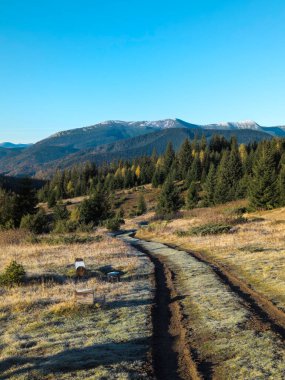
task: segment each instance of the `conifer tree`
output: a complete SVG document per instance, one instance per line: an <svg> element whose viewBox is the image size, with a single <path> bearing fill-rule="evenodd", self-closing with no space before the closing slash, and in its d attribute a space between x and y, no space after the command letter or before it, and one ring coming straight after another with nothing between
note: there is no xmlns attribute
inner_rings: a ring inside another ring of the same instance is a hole
<svg viewBox="0 0 285 380"><path fill-rule="evenodd" d="M186 206L188 210L192 209L196 207L199 199L198 189L197 187L197 183L193 182L192 182L187 192L186 199Z"/></svg>
<svg viewBox="0 0 285 380"><path fill-rule="evenodd" d="M235 199L240 196L240 189L239 187L242 176L242 163L240 157L236 140L232 138L231 150L224 152L218 169L217 176L217 183L215 193L215 203L224 203Z"/></svg>
<svg viewBox="0 0 285 380"><path fill-rule="evenodd" d="M203 186L204 193L202 198L203 202L203 205L207 207L211 206L215 204L215 197L216 177L216 171L215 166L211 163L210 167L206 180Z"/></svg>
<svg viewBox="0 0 285 380"><path fill-rule="evenodd" d="M155 189L156 188L163 184L163 183L165 179L165 174L164 170L161 166L157 166L157 167L152 178L152 185Z"/></svg>
<svg viewBox="0 0 285 380"><path fill-rule="evenodd" d="M192 161L193 161L191 144L189 139L187 137L182 144L178 154L179 168L181 179L186 179L187 174L191 166Z"/></svg>
<svg viewBox="0 0 285 380"><path fill-rule="evenodd" d="M217 204L226 202L230 199L229 194L231 190L231 188L230 184L228 180L228 169L227 169L229 158L229 151L225 150L223 153L220 163L217 170L216 180L216 184L214 198L214 203L218 203Z"/></svg>
<svg viewBox="0 0 285 380"><path fill-rule="evenodd" d="M253 168L253 174L252 179L250 183L250 189L249 196L250 206L255 209L271 209L275 207L278 203L280 199L277 183L277 176L275 166L274 156L269 142L265 142L259 147Z"/></svg>
<svg viewBox="0 0 285 380"><path fill-rule="evenodd" d="M278 184L280 196L280 204L281 206L285 206L285 153L282 154L280 161L280 170L278 178Z"/></svg>
<svg viewBox="0 0 285 380"><path fill-rule="evenodd" d="M280 206L285 206L285 165L281 165L283 166L281 167L278 179L279 190L280 194Z"/></svg>
<svg viewBox="0 0 285 380"><path fill-rule="evenodd" d="M196 154L194 159L191 165L191 168L187 175L187 183L190 187L191 182L195 182L200 181L202 173L202 171L201 162L198 154Z"/></svg>
<svg viewBox="0 0 285 380"><path fill-rule="evenodd" d="M137 214L138 216L143 214L147 211L147 207L145 199L142 193L141 193L138 200L137 210Z"/></svg>
<svg viewBox="0 0 285 380"><path fill-rule="evenodd" d="M167 146L166 150L164 154L164 158L163 163L164 169L166 173L169 173L169 171L175 159L175 152L173 148L173 146L171 142L169 142Z"/></svg>
<svg viewBox="0 0 285 380"><path fill-rule="evenodd" d="M181 208L183 203L178 189L175 185L172 179L173 178L168 177L164 183L162 187L161 192L159 196L158 202L156 210L157 214L158 215L162 217L167 217L176 212Z"/></svg>
<svg viewBox="0 0 285 380"><path fill-rule="evenodd" d="M103 190L99 185L95 192L89 199L85 199L79 206L79 221L85 224L94 223L92 224L97 225L104 220L110 217L111 213L111 206L108 194Z"/></svg>

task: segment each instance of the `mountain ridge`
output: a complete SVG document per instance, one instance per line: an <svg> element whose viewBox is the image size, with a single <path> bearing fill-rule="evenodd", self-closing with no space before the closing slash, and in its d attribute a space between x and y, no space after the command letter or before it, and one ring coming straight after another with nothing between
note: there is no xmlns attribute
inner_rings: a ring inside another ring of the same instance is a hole
<svg viewBox="0 0 285 380"><path fill-rule="evenodd" d="M180 119L165 119L154 121L130 121L110 120L87 127L73 129L56 133L26 148L14 149L0 148L0 173L11 175L31 175L42 176L59 168L69 167L72 163L83 162L83 160L110 161L110 156L114 159L137 157L138 153L142 154L150 154L150 147L162 149L169 141L181 143L183 136L194 138L195 134L200 135L205 134L208 139L214 134L219 134L229 138L235 134L240 142L246 143L279 136L285 137L285 130L280 127L263 127L253 121L231 122L204 125L192 124ZM175 130L180 137L175 136Z"/></svg>

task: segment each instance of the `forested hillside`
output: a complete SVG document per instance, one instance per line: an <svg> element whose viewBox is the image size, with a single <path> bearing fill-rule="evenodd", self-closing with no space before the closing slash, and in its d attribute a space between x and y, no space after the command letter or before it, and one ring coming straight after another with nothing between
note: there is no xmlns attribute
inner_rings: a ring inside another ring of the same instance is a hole
<svg viewBox="0 0 285 380"><path fill-rule="evenodd" d="M206 130L194 125L179 121L167 128L140 127L135 136L134 130L135 126L131 127L132 135L136 137L130 137L130 131L128 127L128 134L121 134L122 130L127 130L120 125L113 129L104 128L104 135L108 132L108 139L102 140L100 136L100 128L91 129L92 133L87 130L83 135L70 133L63 133L51 138L38 143L27 149L15 157L0 159L0 171L14 175L24 174L41 178L47 178L54 174L56 169L70 168L77 163L95 162L96 164L109 163L115 160L124 159L133 159L140 156L151 155L154 148L160 154L162 154L168 142L171 142L175 150L178 150L185 138L193 139L196 134L199 137L205 136L208 141L215 133L224 136L227 140L236 135L238 143L248 143L273 138L270 134L260 131L250 129L236 130ZM116 141L112 143L101 145L103 141Z"/></svg>

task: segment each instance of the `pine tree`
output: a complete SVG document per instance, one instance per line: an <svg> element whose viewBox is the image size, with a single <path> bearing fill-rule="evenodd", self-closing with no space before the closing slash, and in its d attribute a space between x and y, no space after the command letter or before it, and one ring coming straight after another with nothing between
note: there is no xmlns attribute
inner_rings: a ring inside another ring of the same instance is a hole
<svg viewBox="0 0 285 380"><path fill-rule="evenodd" d="M155 189L156 188L163 184L163 183L165 179L165 174L164 170L161 166L157 166L157 167L152 178L152 185Z"/></svg>
<svg viewBox="0 0 285 380"><path fill-rule="evenodd" d="M285 154L284 152L281 158L280 163L281 166L278 178L278 183L280 195L280 204L281 206L285 206Z"/></svg>
<svg viewBox="0 0 285 380"><path fill-rule="evenodd" d="M49 192L47 203L48 201L48 208L53 208L56 204L56 196L54 191L52 191L54 190L50 191L50 194Z"/></svg>
<svg viewBox="0 0 285 380"><path fill-rule="evenodd" d="M199 199L198 189L197 187L197 183L193 182L192 182L187 192L186 199L186 205L187 209L192 209L196 207Z"/></svg>
<svg viewBox="0 0 285 380"><path fill-rule="evenodd" d="M175 185L173 181L169 176L164 183L162 187L161 192L159 196L157 207L156 209L157 215L164 217L167 217L176 212L181 208L183 203L178 189Z"/></svg>
<svg viewBox="0 0 285 380"><path fill-rule="evenodd" d="M275 165L274 155L271 149L270 143L266 142L259 147L254 165L253 166L253 175L252 179L250 183L250 190L249 194L250 206L254 209L271 209L278 205L280 198L277 183L277 176L276 172Z"/></svg>
<svg viewBox="0 0 285 380"><path fill-rule="evenodd" d="M169 142L166 149L164 156L164 161L163 159L164 165L164 169L166 173L169 173L169 171L175 159L175 152L173 148L173 146L171 142Z"/></svg>
<svg viewBox="0 0 285 380"><path fill-rule="evenodd" d="M147 206L145 200L145 199L142 193L141 193L138 200L137 210L137 214L138 216L144 214L147 210Z"/></svg>
<svg viewBox="0 0 285 380"><path fill-rule="evenodd" d="M202 198L203 202L203 205L207 207L211 206L215 204L215 197L216 177L216 171L215 166L211 163L210 167L206 180L203 186L204 193Z"/></svg>
<svg viewBox="0 0 285 380"><path fill-rule="evenodd" d="M228 195L231 189L231 186L228 180L228 172L227 167L229 159L229 151L227 150L223 152L222 158L218 167L217 171L216 180L216 184L214 198L214 203L218 204L221 203L227 202L229 199L229 195Z"/></svg>
<svg viewBox="0 0 285 380"><path fill-rule="evenodd" d="M202 171L201 162L198 154L196 154L194 159L192 163L191 168L187 175L187 184L190 186L191 183L200 181L202 173Z"/></svg>
<svg viewBox="0 0 285 380"><path fill-rule="evenodd" d="M108 194L107 195L99 185L94 194L90 198L83 201L79 207L79 221L85 224L94 223L92 224L96 225L110 217L111 213L111 206Z"/></svg>
<svg viewBox="0 0 285 380"><path fill-rule="evenodd" d="M186 179L187 173L191 167L191 164L193 160L192 154L192 150L190 141L187 137L182 144L178 154L179 170L181 178L182 179Z"/></svg>
<svg viewBox="0 0 285 380"><path fill-rule="evenodd" d="M241 196L239 187L242 176L242 163L240 157L236 140L232 138L231 151L224 151L218 170L217 175L217 183L215 193L215 203L224 203L235 199Z"/></svg>

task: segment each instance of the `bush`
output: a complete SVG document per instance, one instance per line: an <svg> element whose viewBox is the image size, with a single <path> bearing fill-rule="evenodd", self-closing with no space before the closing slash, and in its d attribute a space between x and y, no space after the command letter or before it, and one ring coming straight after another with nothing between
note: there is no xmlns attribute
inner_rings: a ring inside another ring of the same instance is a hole
<svg viewBox="0 0 285 380"><path fill-rule="evenodd" d="M75 232L77 229L79 225L78 222L70 220L57 220L54 226L53 231L53 232L58 233L66 233Z"/></svg>
<svg viewBox="0 0 285 380"><path fill-rule="evenodd" d="M33 233L38 234L44 233L49 231L49 223L48 218L44 210L40 210L35 214L29 214L25 215L22 217L20 227L24 229L26 229Z"/></svg>
<svg viewBox="0 0 285 380"><path fill-rule="evenodd" d="M102 191L97 190L89 199L86 199L80 204L79 209L79 220L81 223L88 224L92 223L97 226L101 221L105 220L110 217L111 211L111 207L108 195Z"/></svg>
<svg viewBox="0 0 285 380"><path fill-rule="evenodd" d="M124 222L122 219L114 218L112 219L108 219L105 223L106 228L110 231L113 232L118 231L120 228L121 224L125 223Z"/></svg>
<svg viewBox="0 0 285 380"><path fill-rule="evenodd" d="M202 236L207 235L213 235L218 234L227 233L231 230L232 226L230 225L223 224L219 223L210 223L208 224L207 224L191 228L191 229L189 232L190 235L198 235Z"/></svg>
<svg viewBox="0 0 285 380"><path fill-rule="evenodd" d="M78 244L83 244L87 243L98 242L102 240L102 237L99 235L94 237L92 236L84 236L73 234L71 235L51 235L45 236L42 240L41 238L41 243L51 245L57 245Z"/></svg>
<svg viewBox="0 0 285 380"><path fill-rule="evenodd" d="M137 216L143 215L147 211L147 207L145 199L143 195L144 194L140 194L138 201L137 210L136 212Z"/></svg>
<svg viewBox="0 0 285 380"><path fill-rule="evenodd" d="M5 269L3 273L0 276L0 284L2 285L9 286L18 285L23 282L25 275L26 274L23 266L15 261L12 261Z"/></svg>
<svg viewBox="0 0 285 380"><path fill-rule="evenodd" d="M56 221L63 220L67 220L69 217L69 212L67 209L66 205L62 203L59 203L53 207L53 212L54 220Z"/></svg>

